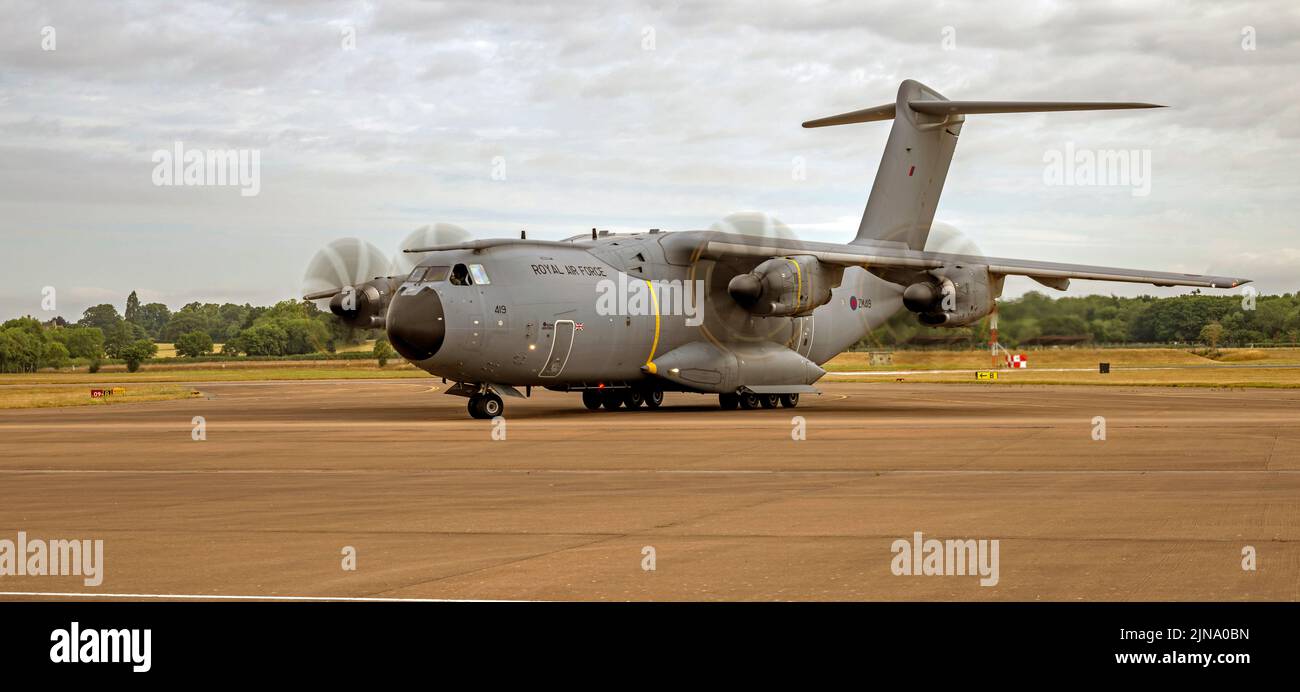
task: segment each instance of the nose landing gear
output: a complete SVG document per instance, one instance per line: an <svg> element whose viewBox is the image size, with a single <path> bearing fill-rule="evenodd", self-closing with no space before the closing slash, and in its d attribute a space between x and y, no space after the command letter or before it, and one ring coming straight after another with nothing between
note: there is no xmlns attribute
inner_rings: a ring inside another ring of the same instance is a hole
<svg viewBox="0 0 1300 692"><path fill-rule="evenodd" d="M502 415L504 408L503 400L493 392L485 394L476 394L469 397L468 410L471 417L478 419L490 419Z"/></svg>

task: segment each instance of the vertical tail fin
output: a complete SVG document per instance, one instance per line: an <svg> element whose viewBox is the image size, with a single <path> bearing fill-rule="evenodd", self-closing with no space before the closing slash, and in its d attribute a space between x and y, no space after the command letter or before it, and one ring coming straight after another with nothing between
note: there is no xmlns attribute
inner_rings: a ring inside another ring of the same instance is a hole
<svg viewBox="0 0 1300 692"><path fill-rule="evenodd" d="M1123 102L950 101L934 90L914 80L905 80L900 84L896 102L802 123L807 128L886 120L894 121L854 244L896 242L916 251L924 248L964 119L965 114L1121 109L1162 107L1152 104Z"/></svg>

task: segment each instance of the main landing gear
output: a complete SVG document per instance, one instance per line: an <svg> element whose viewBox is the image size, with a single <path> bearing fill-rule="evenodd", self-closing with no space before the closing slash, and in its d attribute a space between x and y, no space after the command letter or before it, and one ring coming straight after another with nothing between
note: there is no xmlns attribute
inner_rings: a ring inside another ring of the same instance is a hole
<svg viewBox="0 0 1300 692"><path fill-rule="evenodd" d="M780 406L791 408L798 406L799 394L795 393L787 394L758 394L750 392L719 395L719 406L725 410L733 410L739 408L749 410L761 408L771 409Z"/></svg>
<svg viewBox="0 0 1300 692"><path fill-rule="evenodd" d="M490 419L502 415L504 408L503 400L496 394L490 392L485 394L476 394L469 397L468 410L471 417L478 419Z"/></svg>
<svg viewBox="0 0 1300 692"><path fill-rule="evenodd" d="M657 409L662 405L664 398L664 393L661 389L613 388L583 390L582 395L583 405L590 410L596 410L603 407L608 410L616 410L624 406L628 409L637 409L644 405L646 408Z"/></svg>

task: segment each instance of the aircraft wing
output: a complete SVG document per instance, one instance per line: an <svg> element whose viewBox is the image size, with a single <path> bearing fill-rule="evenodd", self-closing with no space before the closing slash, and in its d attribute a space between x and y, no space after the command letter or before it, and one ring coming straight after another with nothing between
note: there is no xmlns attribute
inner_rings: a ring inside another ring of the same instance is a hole
<svg viewBox="0 0 1300 692"><path fill-rule="evenodd" d="M1233 288L1252 281L1244 278L1203 275L977 256L911 250L899 244L842 244L801 241L730 234L718 234L703 247L702 256L717 259L740 256L758 258L799 255L811 255L823 263L846 266L923 271L953 264L987 265L991 274L1027 276L1051 287L1064 290L1070 279L1078 279L1142 283L1160 286L1184 286L1214 288Z"/></svg>

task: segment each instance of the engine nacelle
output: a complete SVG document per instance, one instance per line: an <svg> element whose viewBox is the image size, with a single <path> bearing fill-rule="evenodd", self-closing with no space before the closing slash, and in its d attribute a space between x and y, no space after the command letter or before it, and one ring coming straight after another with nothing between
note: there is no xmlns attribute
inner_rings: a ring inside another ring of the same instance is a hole
<svg viewBox="0 0 1300 692"><path fill-rule="evenodd" d="M968 325L986 316L993 310L996 298L1000 295L1002 287L1002 277L993 278L989 273L987 266L963 266L943 267L930 271L927 279L907 285L903 293L903 305L909 310L918 314L918 320L927 325L952 327Z"/></svg>
<svg viewBox="0 0 1300 692"><path fill-rule="evenodd" d="M768 259L746 274L740 274L732 278L728 285L728 292L736 302L755 314L766 316L797 316L810 314L814 309L829 302L832 289L842 280L843 268L824 265L812 256L802 255Z"/></svg>
<svg viewBox="0 0 1300 692"><path fill-rule="evenodd" d="M384 327L387 304L391 294L389 281L385 279L378 279L354 286L348 286L332 297L329 303L330 311L351 327L366 329Z"/></svg>

